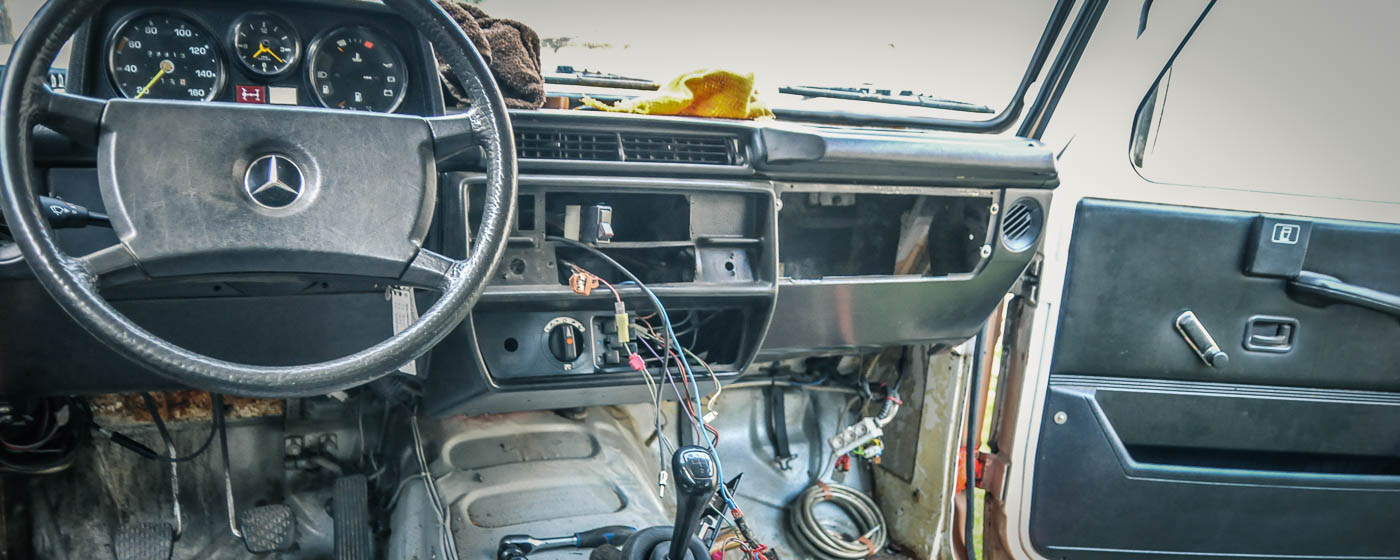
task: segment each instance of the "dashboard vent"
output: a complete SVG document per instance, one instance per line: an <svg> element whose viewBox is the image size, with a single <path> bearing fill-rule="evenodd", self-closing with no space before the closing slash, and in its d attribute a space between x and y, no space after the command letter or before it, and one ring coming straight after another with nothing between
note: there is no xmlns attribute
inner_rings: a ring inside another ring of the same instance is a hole
<svg viewBox="0 0 1400 560"><path fill-rule="evenodd" d="M1043 211L1040 205L1033 199L1023 198L1010 205L1004 213L1001 225L1002 243L1013 252L1021 252L1033 246L1037 240L1043 224Z"/></svg>
<svg viewBox="0 0 1400 560"><path fill-rule="evenodd" d="M745 164L745 160L739 139L732 136L554 130L516 127L517 156L523 159L679 164L718 165L732 166Z"/></svg>
<svg viewBox="0 0 1400 560"><path fill-rule="evenodd" d="M738 144L737 139L719 136L700 136L624 133L620 135L624 157L629 161L665 163L681 163L723 165L738 165Z"/></svg>
<svg viewBox="0 0 1400 560"><path fill-rule="evenodd" d="M597 133L587 132L522 130L516 129L516 142L518 157L528 159L580 160L591 161L621 161L618 135L614 133Z"/></svg>

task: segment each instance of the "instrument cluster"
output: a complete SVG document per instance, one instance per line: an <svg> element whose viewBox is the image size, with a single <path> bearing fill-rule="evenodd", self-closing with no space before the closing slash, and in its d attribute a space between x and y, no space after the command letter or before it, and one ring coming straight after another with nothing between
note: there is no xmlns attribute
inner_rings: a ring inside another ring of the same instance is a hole
<svg viewBox="0 0 1400 560"><path fill-rule="evenodd" d="M218 17L206 17L175 8L135 9L116 20L104 43L105 69L115 94L132 99L160 99L320 106L337 109L394 112L404 102L410 81L410 73L402 50L392 34L368 22L348 20L327 24L317 20L319 28L310 36L289 18L274 11L244 11L217 26Z"/></svg>

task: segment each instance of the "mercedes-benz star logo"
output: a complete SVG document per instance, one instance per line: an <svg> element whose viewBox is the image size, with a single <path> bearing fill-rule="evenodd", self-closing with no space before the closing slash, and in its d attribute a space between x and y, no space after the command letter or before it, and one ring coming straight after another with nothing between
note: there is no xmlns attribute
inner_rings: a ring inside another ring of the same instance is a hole
<svg viewBox="0 0 1400 560"><path fill-rule="evenodd" d="M284 156L276 154L268 154L255 159L247 168L244 178L244 189L255 202L262 206L270 208L284 208L298 200L302 193L304 178L300 169L293 161Z"/></svg>

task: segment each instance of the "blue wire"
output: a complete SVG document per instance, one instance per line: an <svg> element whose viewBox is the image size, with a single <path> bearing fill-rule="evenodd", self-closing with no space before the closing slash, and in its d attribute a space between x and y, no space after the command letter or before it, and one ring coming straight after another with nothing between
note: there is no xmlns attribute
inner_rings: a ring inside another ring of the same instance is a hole
<svg viewBox="0 0 1400 560"><path fill-rule="evenodd" d="M715 461L719 484L719 491L728 508L734 509L738 508L730 497L727 489L721 463L710 434L702 428L707 424L701 414L703 407L698 389L698 384L675 334L667 311L659 299L649 287L629 281L619 283L619 285L636 285L647 295L657 309L667 333L668 338L676 353L686 377L690 381L689 388L695 401L696 407L694 417L702 427L700 431L705 442Z"/></svg>
<svg viewBox="0 0 1400 560"><path fill-rule="evenodd" d="M825 382L828 378L828 374L824 374L821 378L814 381L802 382L795 381L789 380L789 382L795 385L808 386L815 386L820 385Z"/></svg>

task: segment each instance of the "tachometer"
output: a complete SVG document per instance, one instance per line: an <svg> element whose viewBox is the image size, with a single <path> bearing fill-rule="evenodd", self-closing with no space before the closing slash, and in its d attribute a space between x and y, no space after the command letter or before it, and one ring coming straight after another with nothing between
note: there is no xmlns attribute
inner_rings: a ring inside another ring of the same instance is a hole
<svg viewBox="0 0 1400 560"><path fill-rule="evenodd" d="M297 61L300 55L301 45L300 39L291 24L281 17L266 13L252 13L240 17L233 29L233 47L237 58L247 69L255 74L266 77L276 76L290 69Z"/></svg>
<svg viewBox="0 0 1400 560"><path fill-rule="evenodd" d="M402 56L394 46L377 33L367 28L353 26L338 28L327 33L315 41L310 47L308 61L310 86L319 103L326 107L391 113L403 100L406 89L407 73Z"/></svg>
<svg viewBox="0 0 1400 560"><path fill-rule="evenodd" d="M191 20L174 14L155 13L136 16L125 21L108 42L109 73L118 92L125 97L207 101L213 99L223 85L225 75L222 58L211 34Z"/></svg>

